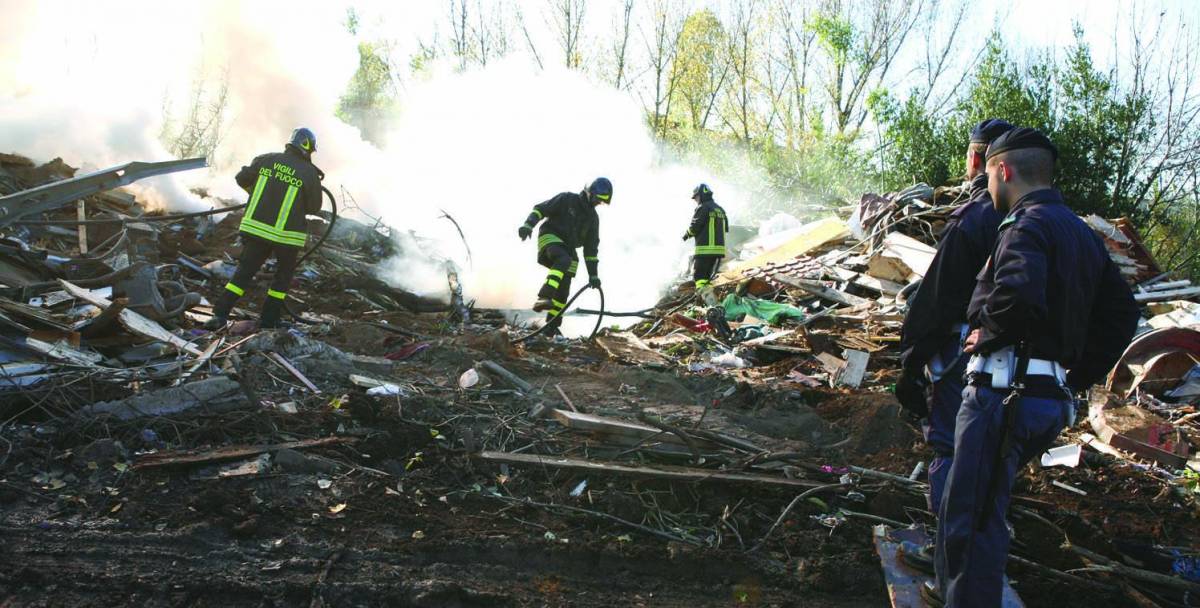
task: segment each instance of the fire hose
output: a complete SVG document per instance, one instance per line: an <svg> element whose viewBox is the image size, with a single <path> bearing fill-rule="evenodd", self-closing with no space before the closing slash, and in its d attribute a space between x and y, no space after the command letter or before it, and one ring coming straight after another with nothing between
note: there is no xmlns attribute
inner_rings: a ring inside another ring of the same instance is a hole
<svg viewBox="0 0 1200 608"><path fill-rule="evenodd" d="M587 340L592 340L598 333L604 317L605 301L604 291L600 286L594 287L599 292L600 298L600 306L598 311L596 311L597 317L596 323ZM546 331L555 325L548 323L538 329L522 337L512 339L509 343L516 344L525 342ZM560 314L559 318L561 319L573 302L587 290L593 286L589 284L582 287L569 299Z"/></svg>

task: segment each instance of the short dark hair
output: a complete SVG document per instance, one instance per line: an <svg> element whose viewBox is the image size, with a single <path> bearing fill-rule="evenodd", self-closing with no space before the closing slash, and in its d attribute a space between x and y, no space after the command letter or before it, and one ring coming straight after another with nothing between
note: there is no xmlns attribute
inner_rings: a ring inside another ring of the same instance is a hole
<svg viewBox="0 0 1200 608"><path fill-rule="evenodd" d="M1012 167L1021 180L1030 183L1042 183L1049 184L1053 179L1055 160L1054 154L1051 150L1044 148L1031 147L1005 151L998 160L1002 161Z"/></svg>

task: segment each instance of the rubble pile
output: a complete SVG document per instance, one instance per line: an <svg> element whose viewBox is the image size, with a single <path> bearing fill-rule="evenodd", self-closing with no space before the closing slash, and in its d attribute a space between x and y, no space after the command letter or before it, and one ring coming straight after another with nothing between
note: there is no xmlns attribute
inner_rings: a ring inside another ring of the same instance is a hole
<svg viewBox="0 0 1200 608"><path fill-rule="evenodd" d="M0 534L10 557L0 576L3 597L21 604L49 593L76 605L215 603L232 606L361 604L440 605L779 605L850 606L884 602L889 592L872 543L872 528L931 524L920 463L930 455L891 394L905 300L929 265L940 226L965 190L917 186L898 194L865 195L847 219L829 217L746 242L714 282L722 305L705 310L684 281L627 328L604 328L594 340L523 337L506 312L473 308L449 261L445 298L421 297L381 282L374 269L400 247L389 227L345 218L312 223L311 244L289 295L290 328L258 332L255 298L246 298L227 331L205 332L212 301L232 273L237 252L237 206L213 199L214 212L176 219L119 190L88 194L75 204L0 226ZM1195 541L1200 481L1194 447L1200 444L1200 306L1191 287L1159 270L1128 222L1086 218L1106 241L1147 310L1145 329L1058 447L1022 475L1015 490L1013 584L1029 606L1188 604L1200 587L1200 548ZM0 154L0 196L74 176L60 161L42 165Z"/></svg>

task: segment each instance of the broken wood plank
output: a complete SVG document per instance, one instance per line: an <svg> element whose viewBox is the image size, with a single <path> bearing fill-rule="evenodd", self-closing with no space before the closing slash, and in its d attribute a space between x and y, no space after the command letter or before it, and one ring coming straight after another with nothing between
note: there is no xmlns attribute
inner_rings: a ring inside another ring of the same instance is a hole
<svg viewBox="0 0 1200 608"><path fill-rule="evenodd" d="M66 340L60 339L53 342L40 340L32 335L25 339L25 345L29 348L48 357L83 367L91 367L97 365L103 360L103 356L98 353L80 350L70 345Z"/></svg>
<svg viewBox="0 0 1200 608"><path fill-rule="evenodd" d="M78 234L79 251L82 257L88 253L88 243L87 226L85 222L87 218L86 211L86 204L84 199L77 200L77 219L81 221L77 227Z"/></svg>
<svg viewBox="0 0 1200 608"><path fill-rule="evenodd" d="M864 377L869 360L869 353L857 350L847 349L842 352L845 359L845 363L837 377L835 384L856 388L860 386Z"/></svg>
<svg viewBox="0 0 1200 608"><path fill-rule="evenodd" d="M892 608L924 608L928 605L922 597L921 592L922 585L933 577L910 566L901 558L901 545L906 541L917 547L923 547L933 541L922 530L911 528L893 528L882 523L873 527L873 538L876 552L880 559L889 598ZM1024 604L1005 577L1001 608L1023 608Z"/></svg>
<svg viewBox="0 0 1200 608"><path fill-rule="evenodd" d="M282 355L276 352L269 352L269 357L282 367L303 384L308 390L314 394L321 394L320 389L314 384L296 368Z"/></svg>
<svg viewBox="0 0 1200 608"><path fill-rule="evenodd" d="M829 353L820 353L815 356L827 373L829 373L831 378L835 377L841 370L845 364L845 361Z"/></svg>
<svg viewBox="0 0 1200 608"><path fill-rule="evenodd" d="M850 282L861 287L875 291L883 295L894 296L898 294L903 288L904 284L871 276L867 274L857 272L841 267L833 267L826 274L835 277L840 280Z"/></svg>
<svg viewBox="0 0 1200 608"><path fill-rule="evenodd" d="M605 473L651 479L686 482L716 482L762 486L810 488L825 485L818 482L757 474L737 473L688 467L662 465L654 467L639 467L607 462L541 455L491 451L482 451L477 457L482 460L517 465L529 465L562 469L586 473Z"/></svg>
<svg viewBox="0 0 1200 608"><path fill-rule="evenodd" d="M1200 295L1200 287L1191 287L1189 288L1139 293L1134 294L1135 301L1140 303L1179 299L1184 299Z"/></svg>
<svg viewBox="0 0 1200 608"><path fill-rule="evenodd" d="M596 337L594 341L611 357L616 360L636 365L644 365L654 367L665 367L670 364L670 360L660 353L651 349L635 335L629 332L619 332Z"/></svg>
<svg viewBox="0 0 1200 608"><path fill-rule="evenodd" d="M556 390L562 398L565 404L574 412L579 412L579 411L568 396L565 393L561 387L561 385L556 383L555 388Z"/></svg>
<svg viewBox="0 0 1200 608"><path fill-rule="evenodd" d="M1089 403L1089 422L1098 439L1111 447L1126 451L1170 467L1182 468L1187 464L1188 452L1186 440L1180 441L1163 440L1161 428L1177 432L1177 429L1155 414L1133 405L1125 405L1108 390L1097 387L1092 391Z"/></svg>
<svg viewBox="0 0 1200 608"><path fill-rule="evenodd" d="M800 228L792 239L775 248L760 254L742 263L737 264L720 274L714 285L719 286L742 279L744 272L776 263L788 262L829 242L846 238L851 234L845 221L831 217L809 223Z"/></svg>
<svg viewBox="0 0 1200 608"><path fill-rule="evenodd" d="M637 443L652 438L659 442L687 446L686 442L676 436L649 425L590 414L555 409L551 413L557 422L569 428L590 433L600 438L627 445ZM706 447L717 447L705 441L696 441Z"/></svg>
<svg viewBox="0 0 1200 608"><path fill-rule="evenodd" d="M1191 281L1186 279L1161 282L1150 285L1142 286L1138 286L1138 293L1151 292L1155 292L1173 289L1188 287L1192 285Z"/></svg>
<svg viewBox="0 0 1200 608"><path fill-rule="evenodd" d="M120 311L118 319L123 326L135 333L174 346L180 350L199 357L204 353L194 344L169 332L160 325L136 312L126 308ZM75 285L65 280L58 280L66 291L78 298L105 310L113 306L113 302L88 290Z"/></svg>
<svg viewBox="0 0 1200 608"><path fill-rule="evenodd" d="M6 311L11 314L28 320L32 320L47 326L63 331L71 331L71 326L43 309L0 297L0 309Z"/></svg>
<svg viewBox="0 0 1200 608"><path fill-rule="evenodd" d="M772 278L784 284L813 294L830 301L847 306L861 306L870 304L870 300L833 289L818 282L794 278L783 275L773 275Z"/></svg>
<svg viewBox="0 0 1200 608"><path fill-rule="evenodd" d="M209 344L209 345L197 359L187 367L184 373L175 381L173 385L178 386L195 374L205 363L211 360L217 350L225 341L225 337L221 337Z"/></svg>
<svg viewBox="0 0 1200 608"><path fill-rule="evenodd" d="M521 392L527 394L533 391L534 387L516 375L494 362L489 360L485 360L480 362L476 365L476 369L482 367L486 370L501 377L512 386Z"/></svg>
<svg viewBox="0 0 1200 608"><path fill-rule="evenodd" d="M272 444L226 446L209 450L185 450L153 453L140 456L132 466L133 469L139 469L168 466L186 465L239 459L254 456L258 454L286 449L303 449L358 442L358 437L338 436L318 438Z"/></svg>

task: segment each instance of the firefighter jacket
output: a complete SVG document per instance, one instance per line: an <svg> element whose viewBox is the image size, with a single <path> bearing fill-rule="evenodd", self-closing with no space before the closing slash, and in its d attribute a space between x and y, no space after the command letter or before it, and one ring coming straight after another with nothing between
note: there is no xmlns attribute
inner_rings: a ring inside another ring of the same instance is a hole
<svg viewBox="0 0 1200 608"><path fill-rule="evenodd" d="M307 234L307 214L318 212L321 206L321 172L298 152L288 148L283 152L260 155L239 171L235 178L238 184L251 195L239 228L241 232L253 235L278 244L303 248Z"/></svg>
<svg viewBox="0 0 1200 608"><path fill-rule="evenodd" d="M560 243L568 250L574 259L578 259L575 250L582 246L584 250L584 259L590 277L597 277L599 233L599 220L595 205L589 202L585 194L581 193L563 192L548 200L535 206L526 221L526 225L532 227L544 220L538 232L538 252L550 245Z"/></svg>
<svg viewBox="0 0 1200 608"><path fill-rule="evenodd" d="M725 235L728 231L727 219L724 210L709 197L697 205L687 236L695 238L695 255L726 256Z"/></svg>

